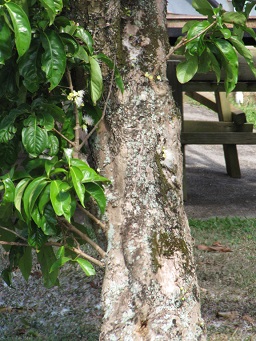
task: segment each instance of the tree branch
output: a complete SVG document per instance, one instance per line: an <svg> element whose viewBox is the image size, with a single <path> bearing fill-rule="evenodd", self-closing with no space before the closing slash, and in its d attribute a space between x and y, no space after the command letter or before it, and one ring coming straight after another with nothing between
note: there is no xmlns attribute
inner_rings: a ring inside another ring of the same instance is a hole
<svg viewBox="0 0 256 341"><path fill-rule="evenodd" d="M80 248L70 247L66 245L61 244L61 243L52 242L48 242L43 245L48 246L56 246L60 247L63 246L66 248L67 248L75 253L79 256L80 256L101 267L105 267L104 263L90 256L81 250ZM0 241L0 245L4 245L17 246L31 247L30 245L26 243L14 242Z"/></svg>
<svg viewBox="0 0 256 341"><path fill-rule="evenodd" d="M57 130L58 129L53 128L52 130L62 137L64 139L71 145L74 147L75 147L75 143L70 140L63 135L62 133Z"/></svg>
<svg viewBox="0 0 256 341"><path fill-rule="evenodd" d="M82 205L78 204L78 208L81 210L91 219L98 225L100 226L104 233L105 231L106 233L106 228L105 224L104 224L92 214L83 207Z"/></svg>
<svg viewBox="0 0 256 341"><path fill-rule="evenodd" d="M25 238L17 233L17 232L14 231L2 226L0 226L0 228L15 235L19 238L24 241L27 241L26 238Z"/></svg>
<svg viewBox="0 0 256 341"><path fill-rule="evenodd" d="M58 218L58 219L62 225L68 229L69 231L73 232L89 244L97 251L102 258L105 258L106 254L106 252L96 243L92 240L85 234L78 229L70 223L65 220L61 219L63 218Z"/></svg>

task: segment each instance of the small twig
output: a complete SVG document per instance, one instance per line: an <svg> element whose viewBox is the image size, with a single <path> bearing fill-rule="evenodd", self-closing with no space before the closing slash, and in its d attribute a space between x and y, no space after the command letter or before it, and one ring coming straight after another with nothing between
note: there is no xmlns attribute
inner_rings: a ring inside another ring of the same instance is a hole
<svg viewBox="0 0 256 341"><path fill-rule="evenodd" d="M66 248L67 248L72 251L78 255L101 267L105 267L104 263L88 255L79 248L71 247L64 245L60 243L52 242L48 242L43 245L45 246L56 246L60 247L63 246ZM25 243L14 242L0 241L0 245L4 245L17 246L31 247L29 244Z"/></svg>
<svg viewBox="0 0 256 341"><path fill-rule="evenodd" d="M110 84L108 94L106 100L104 104L102 115L98 122L97 122L93 128L86 136L82 142L79 146L78 150L80 151L83 146L88 140L90 137L95 131L104 118L105 117L108 103L112 90L114 79L115 70L116 62L116 58L115 56L113 70L112 72Z"/></svg>
<svg viewBox="0 0 256 341"><path fill-rule="evenodd" d="M75 140L73 144L74 148L74 157L77 158L78 158L78 154L80 150L81 149L79 145L80 137L80 131L81 127L80 125L79 114L78 109L76 103L74 103L74 109L75 121L76 123L74 128L75 134ZM66 74L66 75L71 92L75 91L74 90L71 74L69 69L67 67Z"/></svg>
<svg viewBox="0 0 256 341"><path fill-rule="evenodd" d="M79 255L93 263L101 267L104 267L105 266L104 263L90 256L85 253L79 248L76 248L74 247L69 249L71 250L77 254L78 255Z"/></svg>
<svg viewBox="0 0 256 341"><path fill-rule="evenodd" d="M218 22L214 21L207 27L202 31L193 37L189 39L186 38L186 36L182 38L180 42L176 45L170 48L169 52L168 53L164 59L164 61L167 61L174 52L183 46L184 46L192 41L196 39L205 33L215 25ZM163 62L163 60L159 60L156 65L152 73L153 78L154 77L158 71L160 66Z"/></svg>
<svg viewBox="0 0 256 341"><path fill-rule="evenodd" d="M67 138L60 132L56 129L54 127L52 130L62 137L64 139L71 145L74 147L75 147L75 143L71 141Z"/></svg>
<svg viewBox="0 0 256 341"><path fill-rule="evenodd" d="M106 233L106 228L105 224L104 224L92 214L83 207L82 205L78 204L78 208L81 210L91 219L98 225L100 226L104 233L105 231Z"/></svg>
<svg viewBox="0 0 256 341"><path fill-rule="evenodd" d="M11 233L15 235L22 240L26 241L26 238L23 237L16 232L5 227L1 226L0 227L0 228Z"/></svg>
<svg viewBox="0 0 256 341"><path fill-rule="evenodd" d="M99 254L102 258L105 258L106 254L106 252L96 243L92 240L85 234L78 229L70 223L60 218L58 220L70 231L75 233L81 238L93 247Z"/></svg>

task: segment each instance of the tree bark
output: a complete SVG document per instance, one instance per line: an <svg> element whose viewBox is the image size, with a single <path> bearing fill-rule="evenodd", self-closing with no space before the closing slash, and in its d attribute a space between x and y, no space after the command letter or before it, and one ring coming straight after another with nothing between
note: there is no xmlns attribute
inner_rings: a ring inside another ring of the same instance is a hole
<svg viewBox="0 0 256 341"><path fill-rule="evenodd" d="M116 55L117 62L124 75L125 92L113 91L105 121L99 129L94 145L98 158L98 165L103 175L111 179L112 183L106 190L108 201L106 217L108 225L108 245L105 276L102 292L104 315L100 339L104 341L115 340L135 341L140 340L204 340L203 322L200 316L199 293L193 260L192 245L188 223L183 205L182 190L182 158L180 144L180 117L172 98L171 90L166 79L166 55L168 42L165 25L165 0L134 1L126 0L95 1L76 1L76 9L81 8L87 4L86 15L82 18L80 13L79 21L83 20L93 30L94 38L101 49L112 56Z"/></svg>

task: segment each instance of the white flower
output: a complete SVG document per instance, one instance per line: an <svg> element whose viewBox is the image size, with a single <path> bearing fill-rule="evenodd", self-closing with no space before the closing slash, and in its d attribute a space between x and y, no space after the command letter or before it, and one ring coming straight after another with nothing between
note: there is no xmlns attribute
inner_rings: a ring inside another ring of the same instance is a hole
<svg viewBox="0 0 256 341"><path fill-rule="evenodd" d="M77 107L79 108L83 106L84 106L83 99L83 97L85 92L84 90L81 90L77 91L72 91L67 97L68 100L73 101L74 101Z"/></svg>
<svg viewBox="0 0 256 341"><path fill-rule="evenodd" d="M83 118L84 123L89 126L93 126L94 125L94 121L93 118L88 115L84 115Z"/></svg>

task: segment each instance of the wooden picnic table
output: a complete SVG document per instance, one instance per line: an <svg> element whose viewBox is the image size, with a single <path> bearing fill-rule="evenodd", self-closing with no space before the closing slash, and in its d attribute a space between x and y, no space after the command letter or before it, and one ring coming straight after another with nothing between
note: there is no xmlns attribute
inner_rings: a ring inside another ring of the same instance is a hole
<svg viewBox="0 0 256 341"><path fill-rule="evenodd" d="M184 159L184 175L185 173L185 145L190 144L223 144L226 167L228 175L235 178L240 178L241 174L236 144L256 144L256 133L253 132L253 125L246 122L245 113L232 109L224 88L224 83L222 79L218 84L215 75L212 71L206 74L198 73L194 76L192 80L184 84L179 83L176 76L176 67L179 62L185 59L183 56L172 55L167 64L167 74L173 93L173 97L182 115L182 123L181 142L183 147ZM217 113L219 122L199 121L186 121L183 117L183 93L184 93ZM239 56L239 71L238 82L234 91L251 92L256 92L256 79L243 58ZM188 20L198 19L202 20L202 16L197 17L191 16L167 14L167 27L169 30L170 42L178 32ZM203 92L213 92L215 99L214 101L205 96ZM249 23L250 27L256 28L256 19L252 18ZM249 47L251 50L256 63L256 47ZM173 30L171 35L170 30Z"/></svg>

